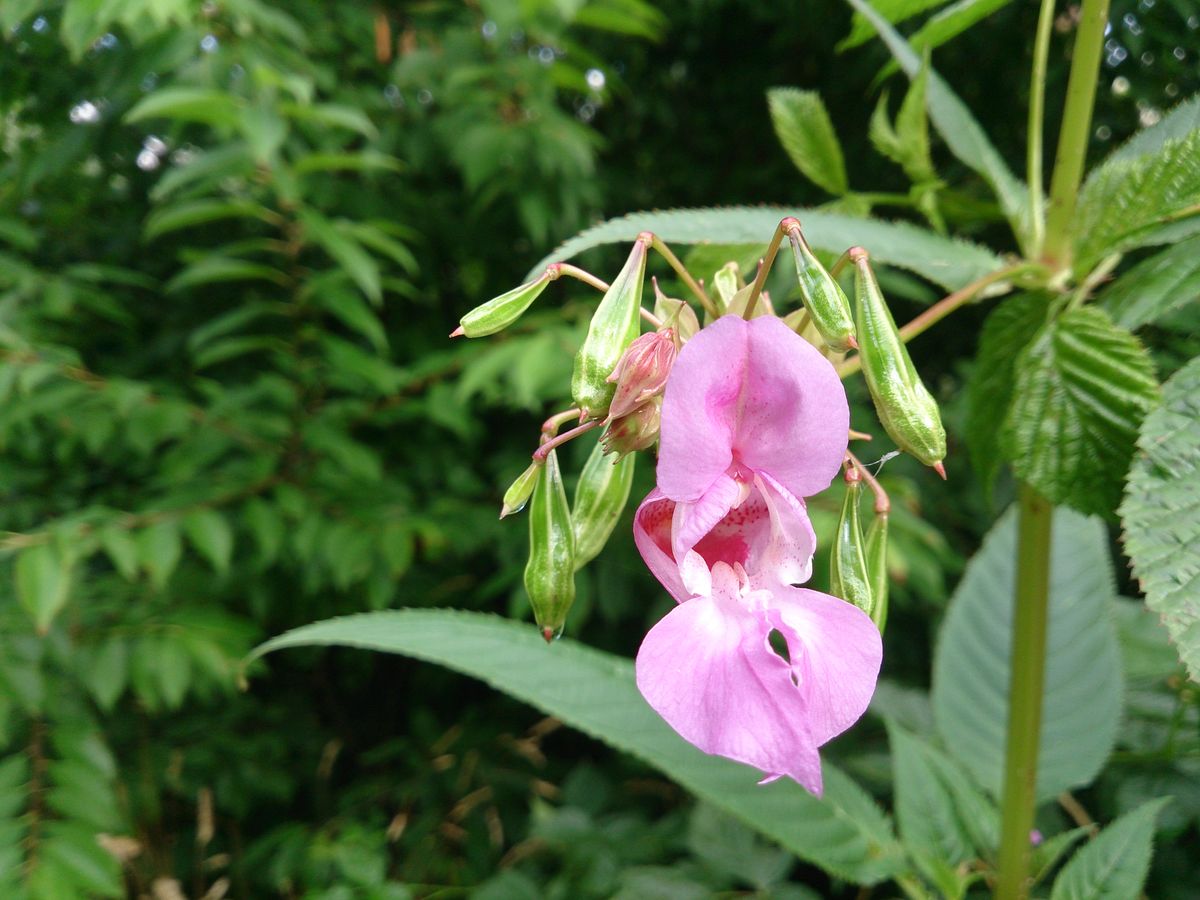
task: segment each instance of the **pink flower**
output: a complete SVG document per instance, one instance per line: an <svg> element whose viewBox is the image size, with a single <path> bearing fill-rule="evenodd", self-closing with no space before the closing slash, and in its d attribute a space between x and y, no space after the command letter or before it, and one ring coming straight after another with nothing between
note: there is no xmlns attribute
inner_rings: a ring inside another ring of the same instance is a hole
<svg viewBox="0 0 1200 900"><path fill-rule="evenodd" d="M696 335L679 354L664 394L657 488L642 502L635 519L635 540L649 567L680 604L648 633L637 655L637 684L648 702L679 734L706 752L726 756L761 769L769 781L786 774L817 795L822 787L818 747L858 720L873 693L882 653L879 632L864 612L838 598L791 586L810 577L815 540L802 498L826 489L839 468L847 445L848 409L839 378L827 360L773 316L751 320L726 316ZM787 660L774 651L768 638L777 630L787 646Z"/></svg>

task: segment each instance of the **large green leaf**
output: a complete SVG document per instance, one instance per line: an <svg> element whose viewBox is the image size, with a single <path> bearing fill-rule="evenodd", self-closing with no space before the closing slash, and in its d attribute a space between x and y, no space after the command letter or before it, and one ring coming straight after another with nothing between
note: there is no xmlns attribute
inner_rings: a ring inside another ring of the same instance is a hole
<svg viewBox="0 0 1200 900"><path fill-rule="evenodd" d="M972 462L981 478L985 491L990 491L1004 458L1001 454L999 423L1011 405L1016 375L1015 367L1017 358L1044 325L1048 310L1048 298L1037 294L1020 294L1003 302L992 311L985 322L980 334L978 354L967 385L966 439Z"/></svg>
<svg viewBox="0 0 1200 900"><path fill-rule="evenodd" d="M1139 897L1149 869L1156 816L1170 798L1161 798L1148 802L1110 824L1093 840L1085 845L1070 859L1056 878L1050 900L1134 900Z"/></svg>
<svg viewBox="0 0 1200 900"><path fill-rule="evenodd" d="M927 91L927 101L930 118L953 154L966 165L982 176L991 187L1014 231L1020 238L1028 232L1028 194L1025 185L1014 176L977 121L966 106L937 73L930 70ZM910 79L917 78L922 68L922 58L896 30L865 0L846 0L850 5L872 24L901 68Z"/></svg>
<svg viewBox="0 0 1200 900"><path fill-rule="evenodd" d="M1090 782L1099 771L1112 748L1121 709L1122 683L1120 654L1110 606L1115 591L1106 530L1102 521L1059 508L1053 522L1047 650L1036 796L1042 800ZM1002 786L1011 660L1016 522L1015 510L1009 510L990 531L955 592L943 626L934 661L932 693L936 725L947 748L989 792L998 797Z"/></svg>
<svg viewBox="0 0 1200 900"><path fill-rule="evenodd" d="M1118 325L1132 330L1153 321L1200 298L1200 237L1194 237L1172 246L1158 254L1143 261L1124 274L1100 295L1099 301Z"/></svg>
<svg viewBox="0 0 1200 900"><path fill-rule="evenodd" d="M305 626L267 642L255 651L255 656L292 646L343 645L396 653L442 665L477 678L657 768L714 806L732 815L804 858L839 876L862 884L876 883L900 871L905 863L887 819L865 792L832 765L824 764L825 796L820 801L786 778L766 786L757 786L758 773L744 766L704 754L679 738L646 704L636 689L631 661L565 639L548 646L531 626L487 615L457 611L412 609L355 615Z"/></svg>
<svg viewBox="0 0 1200 900"><path fill-rule="evenodd" d="M1150 608L1162 616L1192 679L1200 682L1200 358L1196 358L1178 372L1165 384L1163 404L1146 418L1138 443L1139 455L1133 467L1121 512L1124 528L1124 542Z"/></svg>
<svg viewBox="0 0 1200 900"><path fill-rule="evenodd" d="M782 146L798 169L811 181L831 194L842 195L849 189L842 151L825 106L818 93L794 88L773 88L766 93L773 127Z"/></svg>
<svg viewBox="0 0 1200 900"><path fill-rule="evenodd" d="M1014 399L1004 424L1001 448L1016 472L1054 503L1066 503L1084 512L1111 515L1120 501L1122 482L1132 459L1137 430L1146 413L1158 402L1159 391L1150 356L1131 333L1114 325L1105 312L1092 306L1068 312L1047 326L1021 354L1017 361Z"/></svg>
<svg viewBox="0 0 1200 900"><path fill-rule="evenodd" d="M1200 213L1200 129L1182 138L1169 140L1156 152L1134 156L1127 155L1111 158L1093 171L1083 186L1072 222L1076 271L1087 272L1104 256L1162 240L1156 233L1163 225L1191 210L1191 216Z"/></svg>
<svg viewBox="0 0 1200 900"><path fill-rule="evenodd" d="M1186 100L1181 102L1153 126L1140 130L1131 138L1111 153L1106 159L1103 164L1113 161L1132 160L1159 152L1168 141L1182 139L1200 128L1200 93Z"/></svg>
<svg viewBox="0 0 1200 900"><path fill-rule="evenodd" d="M867 248L876 262L908 269L952 291L1002 266L1002 260L985 248L966 242L947 238L910 224L858 218L829 212L781 207L729 207L682 209L654 212L638 212L605 221L566 241L531 269L529 279L542 271L550 262L567 260L590 248L616 242L632 242L640 232L650 230L669 244L722 244L759 245L765 248L783 216L794 215L803 222L806 237L814 248L837 255L856 243Z"/></svg>

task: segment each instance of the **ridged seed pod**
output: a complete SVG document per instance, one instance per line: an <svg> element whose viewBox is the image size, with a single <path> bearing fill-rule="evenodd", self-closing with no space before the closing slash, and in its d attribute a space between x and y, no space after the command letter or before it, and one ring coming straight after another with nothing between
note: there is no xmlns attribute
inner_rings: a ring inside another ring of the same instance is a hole
<svg viewBox="0 0 1200 900"><path fill-rule="evenodd" d="M501 331L516 322L553 279L549 271L534 280L511 290L470 311L460 319L460 327L452 336L464 335L469 338L483 337Z"/></svg>
<svg viewBox="0 0 1200 900"><path fill-rule="evenodd" d="M575 541L570 512L555 450L551 451L537 476L530 507L529 527L530 549L524 576L524 583L538 625L547 642L561 635L567 614L575 598Z"/></svg>
<svg viewBox="0 0 1200 900"><path fill-rule="evenodd" d="M835 351L843 352L854 346L856 341L856 329L848 298L840 286L819 261L805 240L797 226L787 232L792 247L798 279L804 305L808 311L813 324L827 345Z"/></svg>
<svg viewBox="0 0 1200 900"><path fill-rule="evenodd" d="M831 550L830 569L830 593L858 606L870 616L873 609L872 586L869 578L863 538L858 511L861 481L856 471L851 470L847 481L843 506Z"/></svg>
<svg viewBox="0 0 1200 900"><path fill-rule="evenodd" d="M575 537L575 570L581 569L601 552L624 511L631 489L636 457L631 454L615 460L607 456L601 444L597 443L584 467L575 491L571 515Z"/></svg>

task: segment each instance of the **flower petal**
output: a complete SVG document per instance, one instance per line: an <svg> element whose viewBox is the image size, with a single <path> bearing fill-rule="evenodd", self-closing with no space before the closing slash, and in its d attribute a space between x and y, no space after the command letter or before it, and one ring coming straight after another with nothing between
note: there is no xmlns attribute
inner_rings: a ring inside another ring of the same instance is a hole
<svg viewBox="0 0 1200 900"><path fill-rule="evenodd" d="M796 587L777 587L772 592L772 606L768 615L771 623L786 639L793 672L806 702L806 722L818 747L845 730L862 716L875 689L882 656L882 643L878 629L866 614L852 604L824 593Z"/></svg>
<svg viewBox="0 0 1200 900"><path fill-rule="evenodd" d="M754 766L770 776L787 775L818 796L822 787L819 755L808 722L804 697L794 683L788 663L772 651L767 640L770 627L764 618L740 607L736 599L728 596L721 573L729 568L720 564L714 571L714 597L696 597L678 605L647 633L636 660L637 685L649 704L684 738L706 753L721 755Z"/></svg>
<svg viewBox="0 0 1200 900"><path fill-rule="evenodd" d="M676 601L683 602L692 595L685 587L672 550L672 525L676 503L665 497L659 489L655 488L644 499L635 513L633 531L635 543L649 569Z"/></svg>
<svg viewBox="0 0 1200 900"><path fill-rule="evenodd" d="M736 463L754 471L769 473L788 491L799 498L813 495L828 487L839 468L846 448L849 419L846 397L836 370L818 351L774 317L766 316L747 322L736 316L726 316L700 331L680 352L667 385L664 398L657 483L666 496L679 501L697 501L716 479Z"/></svg>

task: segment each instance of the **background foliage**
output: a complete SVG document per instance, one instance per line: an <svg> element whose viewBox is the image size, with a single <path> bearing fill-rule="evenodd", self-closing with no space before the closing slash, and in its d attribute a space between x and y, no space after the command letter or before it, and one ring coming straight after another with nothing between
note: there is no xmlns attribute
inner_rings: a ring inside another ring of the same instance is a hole
<svg viewBox="0 0 1200 900"><path fill-rule="evenodd" d="M495 522L502 487L523 468L539 422L561 397L591 298L565 286L505 340L463 346L444 339L460 313L512 285L550 248L600 218L642 208L744 204L829 205L805 225L830 254L861 238L854 217L870 211L924 226L919 247L905 225L880 235L886 290L910 313L973 276L921 265L940 252L941 231L1016 250L986 186L997 169L966 164L930 130L900 79L885 80L891 57L850 10L812 0L791 11L755 3L503 2L385 5L3 0L0 4L0 545L0 884L4 896L383 897L671 897L754 890L773 897L840 896L846 877L877 881L902 869L853 870L855 839L914 848L915 876L954 894L995 841L962 825L989 821L990 761L965 752L945 713L957 703L991 709L969 678L939 675L965 617L997 614L1006 590L985 573L1012 535L983 533L1012 495L1001 455L1062 467L1019 422L999 435L980 425L978 411L1008 389L1002 366L1038 332L1018 297L995 307L972 358L986 308L971 308L913 350L946 409L954 460L974 456L997 480L994 492L952 461L950 485L934 486L903 459L884 469L894 499L893 610L877 717L831 749L836 764L895 807L895 826L847 779L842 800L871 824L865 835L772 833L785 851L746 828L744 810L699 803L657 772L478 684L428 665L344 650L293 650L256 665L250 691L238 691L239 662L259 640L319 618L386 607L455 607L523 616L524 529ZM1048 873L1080 813L1112 825L1062 871L1053 896L1088 896L1089 861L1129 846L1133 881L1158 828L1150 896L1195 895L1200 707L1161 628L1136 602L1112 522L1088 521L1063 552L1101 582L1083 598L1106 609L1053 684L1068 710L1080 685L1115 679L1103 737L1085 752L1061 735L1062 767L1043 793L1081 789L1043 811ZM1141 372L1112 402L1144 412L1150 390L1196 353L1194 238L1150 257L1134 235L1093 229L1081 240L1080 258L1120 243L1135 263L1065 337L1052 333L1052 370L1022 376L1070 383L1077 330ZM995 140L999 165L1021 159L1026 58L1036 12L1022 3L878 4L936 52L933 60ZM1096 158L1195 90L1196 18L1181 1L1114 5L1093 149ZM669 602L642 570L624 527L584 574L568 632L625 657ZM1092 176L1081 214L1103 217L1105 196L1127 191L1131 227L1148 183L1186 199L1195 186L1178 175L1197 157L1184 142L1168 171L1147 171L1128 155ZM1135 472L1127 519L1153 529L1166 471L1147 459ZM1050 97L1061 97L1072 22L1065 12L1050 68ZM1097 450L1115 469L1130 458L1136 434L1123 427ZM980 546L945 619L930 696L929 658L957 574ZM837 138L814 143L794 128L820 108ZM1112 513L1117 498L1062 488L1085 512ZM1167 397L1186 405L1195 365L1168 382ZM1109 318L1138 332L1149 354L1113 338ZM702 273L729 257L696 249L689 261ZM818 526L829 528L840 497L813 508ZM586 260L601 269L615 260L593 240ZM531 695L530 701L571 723L573 712ZM1085 417L1096 398L1070 390ZM1166 431L1169 403L1147 421Z"/></svg>

